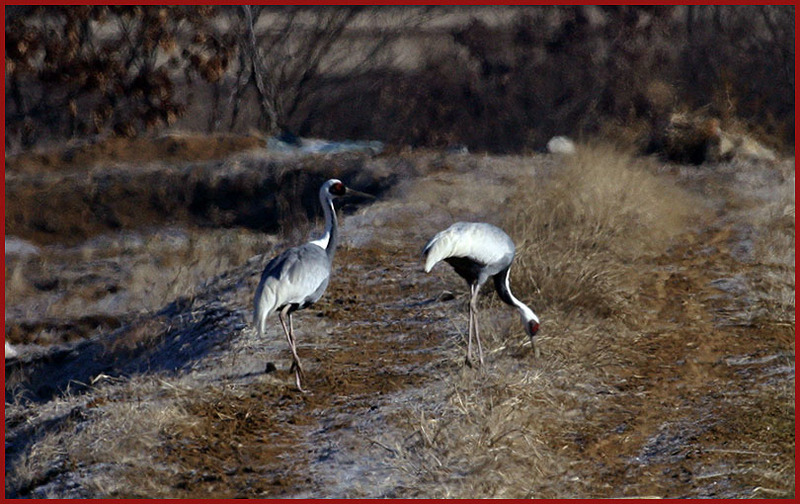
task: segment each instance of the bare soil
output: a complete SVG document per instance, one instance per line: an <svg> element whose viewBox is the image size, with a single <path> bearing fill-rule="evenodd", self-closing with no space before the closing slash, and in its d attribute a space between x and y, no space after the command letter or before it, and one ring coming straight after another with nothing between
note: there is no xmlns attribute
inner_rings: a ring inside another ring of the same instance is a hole
<svg viewBox="0 0 800 504"><path fill-rule="evenodd" d="M131 288L123 268L151 249L132 246L120 255L120 271L70 284L58 270L78 268L82 240L132 232L147 233L168 223L200 236L222 226L211 219L200 223L178 202L167 220L157 210L129 213L115 225L81 223L78 215L96 215L97 206L80 199L66 201L63 220L45 230L32 218L35 195L55 188L34 175L69 173L75 156L6 160L6 230L41 247L39 257L6 257L6 340L20 345L21 357L6 360L6 497L442 497L440 486L471 475L436 467L425 425L454 418L453 377L470 387L521 369L534 374L554 369L533 356L513 313L486 289L481 301L481 320L487 336L488 364L483 370L463 366L467 288L444 266L425 276L418 254L426 239L453 220L498 220L493 203L511 197L522 172L530 169L542 176L559 167L559 159L540 154L526 159L425 153L412 156L321 158L299 164L317 169L315 177L297 178L293 191L314 193L318 178L343 172L357 188L381 193L378 203L350 205L341 215L344 241L336 257L333 280L321 302L295 316L300 358L305 363L307 395L294 390L288 350L276 322L268 341L259 341L249 323L251 297L263 264L283 247L299 242L316 221L313 200L290 215L312 216L310 223L278 227L285 234L255 243L255 253L198 282L191 291L143 311L131 306L114 312L79 313L75 308L52 314L38 310L68 285L67 298L104 286L98 298ZM626 351L624 363L604 371L602 387L574 391L577 406L571 419L540 434L541 449L570 462L549 479L536 475L508 492L463 490L460 496L567 497L793 497L794 489L794 318L747 316L757 303L753 292L767 271L784 275L793 288L794 271L753 256L748 244L753 231L742 218L759 201L734 198L732 168L665 166L659 174L706 198L715 216L708 222L693 222L663 253L641 265L643 282L635 289L630 317L643 331ZM147 460L105 462L101 456L43 454L49 461L30 462L49 435L75 436L108 418L114 406L124 403L157 406L162 400L179 409L183 419L160 428ZM254 163L211 149L207 171L222 180L253 181L252 171L230 169ZM165 159L157 141L150 148L121 149L128 153L143 150L178 174L191 155L183 143L168 149ZM561 358L549 350L558 338L573 337L548 331L548 312L536 310L542 318L541 360ZM40 272L41 278L18 278L12 291L8 284L15 270ZM130 395L131 383L152 379L162 384ZM476 203L457 197L471 187L486 198ZM409 200L423 185L432 191L431 200ZM136 184L137 201L148 201L147 183ZM93 157L96 166L106 166L115 153ZM763 172L787 174L788 169L765 164ZM127 207L104 202L113 214ZM289 210L271 217L285 223ZM232 233L245 231L227 221ZM525 294L536 309L536 295ZM268 361L277 369L264 373Z"/></svg>
<svg viewBox="0 0 800 504"><path fill-rule="evenodd" d="M749 403L754 387L764 386L763 376L775 371L774 364L793 363L794 328L789 326L738 327L723 319L727 311L735 311L736 298L721 295L713 281L743 272L742 264L730 257L731 229L706 229L699 234L686 236L685 242L657 261L651 283L643 285L639 297L644 311L650 315L646 324L653 328L641 348L644 359L623 372L628 385L621 388L624 398L619 410L608 415L608 430L585 442L580 451L600 469L607 484L597 494L607 497L619 496L619 489L635 488L638 495L694 497L766 497L765 489L744 491L751 482L750 464L760 464L769 451L761 451L776 442L786 449L793 445L793 406L779 401ZM771 453L767 462L779 467L780 453ZM712 248L707 254L697 254L697 249Z"/></svg>

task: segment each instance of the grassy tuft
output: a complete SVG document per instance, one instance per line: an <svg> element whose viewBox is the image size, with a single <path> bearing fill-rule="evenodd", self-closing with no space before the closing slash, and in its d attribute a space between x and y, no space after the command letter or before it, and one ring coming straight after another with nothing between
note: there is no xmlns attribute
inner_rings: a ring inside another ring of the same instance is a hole
<svg viewBox="0 0 800 504"><path fill-rule="evenodd" d="M630 288L636 285L632 263L662 252L672 239L683 230L688 217L697 215L698 204L691 196L634 162L630 154L606 145L585 145L574 156L566 158L564 165L550 178L540 183L533 180L521 183L519 192L506 210L505 224L518 246L514 281L520 292L534 293L538 305L545 309L558 309L568 313L588 310L601 317L624 314Z"/></svg>

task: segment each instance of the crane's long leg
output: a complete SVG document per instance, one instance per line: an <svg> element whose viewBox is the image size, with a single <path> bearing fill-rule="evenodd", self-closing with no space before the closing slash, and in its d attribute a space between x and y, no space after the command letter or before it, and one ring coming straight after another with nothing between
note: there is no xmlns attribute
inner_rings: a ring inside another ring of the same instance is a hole
<svg viewBox="0 0 800 504"><path fill-rule="evenodd" d="M479 333L479 327L477 315L477 310L475 310L474 313L475 320L474 324L475 330L475 337L478 349L478 354L480 365L483 366L484 362L481 343Z"/></svg>
<svg viewBox="0 0 800 504"><path fill-rule="evenodd" d="M295 369L299 370L299 373L302 378L305 379L304 371L300 363L299 357L296 355L296 349L294 355L295 359L292 365L291 369ZM292 339L293 346L295 346L295 341L293 325L293 317L291 312L288 316L289 322L289 333Z"/></svg>
<svg viewBox="0 0 800 504"><path fill-rule="evenodd" d="M479 364L483 365L482 347L480 342L477 315L477 298L480 287L478 284L470 285L469 321L469 330L467 356L466 363L472 367L472 342L474 336L478 348Z"/></svg>
<svg viewBox="0 0 800 504"><path fill-rule="evenodd" d="M279 313L279 317L292 353L293 359L293 363L290 369L295 371L296 385L301 392L305 392L301 385L301 376L303 373L297 353L294 339L291 313L289 313L290 306L286 305ZM289 326L288 328L284 319L285 316L288 316L289 322Z"/></svg>
<svg viewBox="0 0 800 504"><path fill-rule="evenodd" d="M474 328L474 321L472 297L472 286L470 286L471 292L471 296L469 306L469 315L468 338L468 343L466 360L466 364L471 367L473 366L472 359L472 343Z"/></svg>
<svg viewBox="0 0 800 504"><path fill-rule="evenodd" d="M471 286L471 291L470 312L473 319L472 324L474 331L475 339L477 344L479 360L481 367L484 363L481 344L479 334L479 329L477 313L477 299L480 285Z"/></svg>
<svg viewBox="0 0 800 504"><path fill-rule="evenodd" d="M292 345L294 360L293 365L295 372L296 382L298 389L302 392L306 392L301 386L301 378L305 381L305 375L298 356L296 352L295 340L293 326L293 318L290 312L288 316L289 320L289 333L291 337L292 341Z"/></svg>

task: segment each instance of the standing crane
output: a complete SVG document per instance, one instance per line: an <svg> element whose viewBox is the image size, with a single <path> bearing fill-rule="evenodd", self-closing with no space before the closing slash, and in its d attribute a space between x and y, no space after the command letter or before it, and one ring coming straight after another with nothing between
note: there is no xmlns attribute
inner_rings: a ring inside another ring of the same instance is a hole
<svg viewBox="0 0 800 504"><path fill-rule="evenodd" d="M373 196L347 188L339 179L330 179L320 187L319 198L325 214L325 232L321 238L286 250L274 258L266 265L255 293L254 302L254 324L257 328L259 336L263 337L266 331L266 321L269 316L277 312L292 353L293 361L291 368L295 373L296 386L302 393L301 378L304 374L296 349L292 320L293 312L309 307L321 298L329 283L332 263L338 241L338 226L333 198L351 195L373 198Z"/></svg>
<svg viewBox="0 0 800 504"><path fill-rule="evenodd" d="M535 344L534 338L539 328L539 319L531 309L512 295L509 283L510 268L515 254L515 245L509 236L499 227L484 222L457 222L434 236L424 247L423 252L426 273L430 271L441 259L450 264L459 275L466 280L470 288L469 319L469 335L467 353L467 363L472 366L472 345L473 335L477 343L480 365L484 364L479 334L477 316L477 296L482 285L492 276L500 300L518 309L526 332L531 339L535 355L539 358L539 351Z"/></svg>

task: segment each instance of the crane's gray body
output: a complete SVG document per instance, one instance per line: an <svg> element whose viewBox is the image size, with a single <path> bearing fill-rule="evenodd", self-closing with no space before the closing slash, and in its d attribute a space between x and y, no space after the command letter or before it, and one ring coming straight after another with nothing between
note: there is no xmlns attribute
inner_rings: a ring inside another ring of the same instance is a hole
<svg viewBox="0 0 800 504"><path fill-rule="evenodd" d="M426 272L430 270L438 261L443 260L452 266L456 272L471 285L483 285L487 280L510 267L515 253L515 245L509 236L500 228L491 224L480 222L457 222L434 236L424 248L423 253L426 257Z"/></svg>
<svg viewBox="0 0 800 504"><path fill-rule="evenodd" d="M313 243L306 244L288 249L270 261L265 268L255 294L254 305L254 322L262 336L266 330L264 326L268 317L289 305L291 312L308 307L320 299L329 285L331 265L328 255L324 249Z"/></svg>
<svg viewBox="0 0 800 504"><path fill-rule="evenodd" d="M271 260L264 269L254 297L254 324L262 337L266 332L266 321L268 317L289 305L287 314L308 307L321 298L329 283L332 264L338 242L338 224L332 199L335 195L328 192L332 187L341 186L341 191L346 190L338 179L330 179L320 188L319 199L325 215L326 227L324 234L321 238L286 250Z"/></svg>

